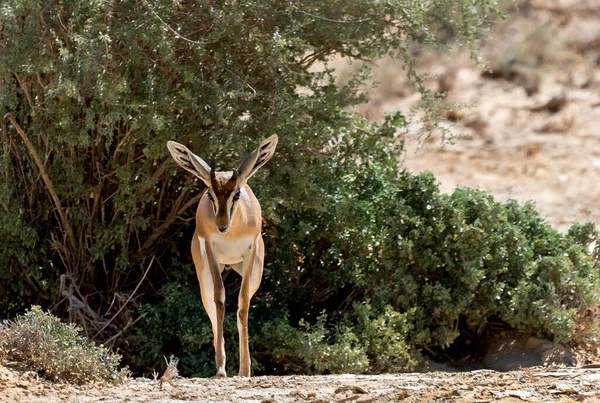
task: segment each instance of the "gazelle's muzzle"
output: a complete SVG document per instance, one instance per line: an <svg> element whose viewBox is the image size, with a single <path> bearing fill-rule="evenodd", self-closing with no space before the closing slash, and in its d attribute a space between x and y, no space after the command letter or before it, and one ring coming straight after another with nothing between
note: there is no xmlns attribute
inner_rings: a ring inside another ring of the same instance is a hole
<svg viewBox="0 0 600 403"><path fill-rule="evenodd" d="M221 233L226 233L230 226L229 214L219 214L216 216L215 223L217 230Z"/></svg>

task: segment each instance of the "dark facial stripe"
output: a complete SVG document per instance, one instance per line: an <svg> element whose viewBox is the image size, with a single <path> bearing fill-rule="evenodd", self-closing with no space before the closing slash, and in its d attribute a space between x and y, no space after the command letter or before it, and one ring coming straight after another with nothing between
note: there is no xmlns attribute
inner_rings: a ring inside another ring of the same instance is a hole
<svg viewBox="0 0 600 403"><path fill-rule="evenodd" d="M215 223L218 227L226 224L230 224L233 218L232 213L235 200L232 200L231 211L228 206L228 202L239 189L236 178L228 177L220 173L217 176L215 173L213 180L211 180L211 189L215 199Z"/></svg>

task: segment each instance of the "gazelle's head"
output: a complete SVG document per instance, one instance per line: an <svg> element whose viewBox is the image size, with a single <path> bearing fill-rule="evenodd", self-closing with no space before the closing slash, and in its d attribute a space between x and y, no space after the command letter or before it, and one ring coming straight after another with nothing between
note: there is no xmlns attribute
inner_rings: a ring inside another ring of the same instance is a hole
<svg viewBox="0 0 600 403"><path fill-rule="evenodd" d="M207 196L213 208L216 228L221 233L226 233L230 230L232 219L238 207L239 200L242 195L243 188L249 178L272 157L276 147L278 139L277 135L273 135L262 142L257 149L248 155L242 162L239 167L231 172L216 172L202 159L193 153L185 146L176 142L168 141L167 146L173 158L180 166L194 174L208 186Z"/></svg>

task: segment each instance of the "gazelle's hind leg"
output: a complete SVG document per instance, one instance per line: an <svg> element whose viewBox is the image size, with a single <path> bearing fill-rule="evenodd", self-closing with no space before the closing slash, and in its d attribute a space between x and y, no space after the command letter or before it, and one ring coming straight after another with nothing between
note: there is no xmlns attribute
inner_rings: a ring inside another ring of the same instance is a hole
<svg viewBox="0 0 600 403"><path fill-rule="evenodd" d="M249 377L251 372L250 370L251 364L249 349L248 324L248 317L250 300L257 290L260 284L262 278L264 254L264 246L262 237L259 233L255 244L250 253L244 258L241 289L239 294L237 320L238 324L240 357L240 362L239 375L245 377Z"/></svg>
<svg viewBox="0 0 600 403"><path fill-rule="evenodd" d="M225 292L222 279L220 274L219 265L215 263L217 273L212 273L209 263L210 256L208 254L212 252L207 247L205 240L194 233L192 241L192 254L200 286L201 296L203 304L211 321L214 340L215 358L217 370L216 377L226 377L226 373L225 369L226 361L223 332L224 308Z"/></svg>

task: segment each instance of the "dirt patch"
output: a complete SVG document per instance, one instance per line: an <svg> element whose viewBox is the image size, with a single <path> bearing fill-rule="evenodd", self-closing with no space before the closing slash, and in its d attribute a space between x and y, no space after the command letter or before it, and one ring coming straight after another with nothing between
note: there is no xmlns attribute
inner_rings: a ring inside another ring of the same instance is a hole
<svg viewBox="0 0 600 403"><path fill-rule="evenodd" d="M412 172L432 171L446 193L458 187L476 187L490 191L500 200L515 199L521 201L533 200L552 225L565 232L574 222L590 220L600 224L600 186L596 185L600 177L600 27L600 1L519 1L520 11L496 27L490 41L482 47L489 70L474 64L466 52L458 52L450 56L431 55L423 57L422 72L435 76L426 83L433 91L446 91L448 100L464 105L462 109L449 112L444 124L459 136L454 143L440 147L441 135L437 132L422 145L416 139L420 125L411 127L405 136L409 141L404 166ZM381 120L385 113L398 110L408 113L419 100L419 94L410 88L400 65L390 60L379 61L374 76L381 86L370 92L371 103L357 107L359 113L371 120ZM337 61L336 67L341 71L348 70L343 61ZM349 76L348 71L339 77Z"/></svg>
<svg viewBox="0 0 600 403"><path fill-rule="evenodd" d="M514 82L484 79L479 68L466 66L457 69L455 85L449 95L459 102L478 106L459 111L453 131L461 136L455 143L440 147L440 136L435 135L416 153L416 141L412 142L406 156L405 165L411 172L432 171L440 182L443 191L450 192L459 186L476 187L491 191L500 200L515 199L522 201L533 200L541 211L555 227L565 232L574 222L590 220L600 224L600 209L596 208L600 196L600 187L595 186L600 176L600 107L594 105L600 102L600 82L594 84L594 90L583 90L556 82L553 76L542 76L537 95L529 97L523 88ZM541 106L550 104L558 92L566 104L555 113L546 108L536 109Z"/></svg>
<svg viewBox="0 0 600 403"><path fill-rule="evenodd" d="M600 402L600 369L531 369L503 373L486 370L454 373L436 372L413 374L366 376L360 375L267 377L217 379L179 378L164 384L146 379L135 379L125 385L113 387L99 385L80 387L50 383L31 372L19 372L0 366L0 389L3 401L34 402L173 402L190 401L278 403L299 402L447 402L467 403L478 402Z"/></svg>

